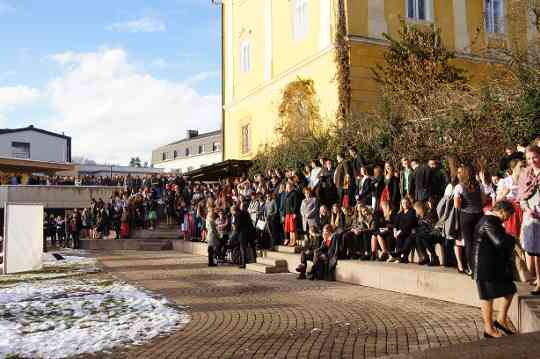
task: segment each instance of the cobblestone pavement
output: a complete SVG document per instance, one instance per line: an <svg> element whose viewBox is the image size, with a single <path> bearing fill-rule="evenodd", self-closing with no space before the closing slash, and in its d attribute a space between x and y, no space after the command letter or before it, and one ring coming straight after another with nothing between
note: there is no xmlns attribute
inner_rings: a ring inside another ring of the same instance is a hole
<svg viewBox="0 0 540 359"><path fill-rule="evenodd" d="M171 300L188 307L192 319L185 329L165 338L158 339L147 345L112 355L116 358L360 358L378 357L479 340L482 326L479 310L475 308L347 284L317 281L299 281L293 274L279 274L267 275L249 272L230 266L207 268L204 258L176 252L113 252L99 258L106 270L115 276L164 295Z"/></svg>

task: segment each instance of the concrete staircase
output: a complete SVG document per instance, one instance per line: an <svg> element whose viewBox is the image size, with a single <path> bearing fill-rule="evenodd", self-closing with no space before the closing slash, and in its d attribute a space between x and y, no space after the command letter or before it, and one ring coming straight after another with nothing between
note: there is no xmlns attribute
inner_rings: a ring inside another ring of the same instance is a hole
<svg viewBox="0 0 540 359"><path fill-rule="evenodd" d="M173 248L172 242L171 240L163 239L158 239L156 240L144 240L140 241L138 250L145 251L153 251L172 250Z"/></svg>
<svg viewBox="0 0 540 359"><path fill-rule="evenodd" d="M131 239L141 239L145 240L162 239L169 239L173 240L175 239L179 239L181 234L177 226L169 226L164 224L160 224L153 230L144 229L135 231L132 234Z"/></svg>
<svg viewBox="0 0 540 359"><path fill-rule="evenodd" d="M281 273L288 273L288 268L286 260L266 257L257 257L256 263L250 263L246 265L246 269L252 271L268 274Z"/></svg>
<svg viewBox="0 0 540 359"><path fill-rule="evenodd" d="M302 248L298 246L294 247L292 247L279 245L274 247L274 251L282 253L295 254L297 254L301 252Z"/></svg>

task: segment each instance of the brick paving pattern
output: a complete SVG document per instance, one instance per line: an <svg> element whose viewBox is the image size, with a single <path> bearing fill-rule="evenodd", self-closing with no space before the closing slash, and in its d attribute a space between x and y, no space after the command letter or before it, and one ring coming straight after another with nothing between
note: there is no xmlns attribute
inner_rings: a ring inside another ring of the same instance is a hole
<svg viewBox="0 0 540 359"><path fill-rule="evenodd" d="M99 257L106 271L117 277L161 294L181 305L185 305L193 318L185 329L165 338L158 339L147 345L111 355L115 358L357 358L383 357L479 340L482 329L480 311L476 308L363 287L333 282L313 281L299 281L293 274L279 274L267 275L249 272L230 266L207 268L204 258L176 252L114 252Z"/></svg>

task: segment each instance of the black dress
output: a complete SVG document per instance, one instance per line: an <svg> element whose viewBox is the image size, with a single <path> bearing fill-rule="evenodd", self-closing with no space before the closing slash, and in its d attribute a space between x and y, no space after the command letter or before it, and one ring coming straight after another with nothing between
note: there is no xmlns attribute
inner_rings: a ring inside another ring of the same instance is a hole
<svg viewBox="0 0 540 359"><path fill-rule="evenodd" d="M513 280L513 251L515 244L515 239L506 233L501 221L499 218L493 215L486 215L481 218L475 230L474 263L473 270L474 278L476 282L480 300L489 300L507 296L516 293L517 289Z"/></svg>

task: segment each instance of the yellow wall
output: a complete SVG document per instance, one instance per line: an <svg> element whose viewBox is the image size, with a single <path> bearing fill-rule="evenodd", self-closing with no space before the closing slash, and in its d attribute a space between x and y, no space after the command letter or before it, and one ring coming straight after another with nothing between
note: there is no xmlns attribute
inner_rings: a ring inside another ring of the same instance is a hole
<svg viewBox="0 0 540 359"><path fill-rule="evenodd" d="M272 55L271 78L265 78L265 67L267 46L265 46L265 18L266 0L225 0L225 13L232 8L232 16L225 16L225 72L224 76L225 88L234 89L225 97L225 117L224 121L225 145L225 159L252 157L261 146L275 140L273 131L277 122L277 112L282 92L286 85L300 76L314 80L317 93L321 101L321 110L323 117L334 118L338 103L335 79L336 67L331 49L321 50L319 41L320 31L321 1L331 1L331 39L334 39L337 8L337 0L309 0L309 34L300 41L293 39L293 27L292 0L272 0ZM364 110L373 106L378 100L376 83L372 79L372 68L382 61L386 45L380 34L374 34L375 29L383 29L395 38L407 9L404 0L356 0L345 0L348 30L351 41L351 74L353 110ZM480 81L490 72L480 56L486 45L500 43L510 47L510 42L525 46L530 28L525 25L525 20L506 19L506 35L488 35L484 30L484 0L433 0L433 22L420 21L420 25L435 24L441 28L443 40L448 48L454 48L461 54L456 63L470 71L475 82ZM245 75L240 72L240 42L246 38L251 38L251 71ZM251 153L241 154L241 127L249 123L251 127ZM522 16L526 20L526 0L507 0L507 15L511 4L519 10L512 12L513 16ZM453 13L461 7L466 13ZM466 48L457 48L459 44L466 44ZM233 27L227 26L231 18ZM228 66L232 60L235 66ZM379 19L373 24L373 18ZM227 33L232 28L232 34Z"/></svg>
<svg viewBox="0 0 540 359"><path fill-rule="evenodd" d="M274 134L274 130L278 120L277 111L281 100L282 92L286 85L300 77L314 79L315 89L320 102L321 115L323 119L330 119L335 118L335 112L337 108L337 88L335 80L334 61L334 51L328 51L304 66L277 79L238 102L232 104L226 108L225 131L225 158L245 159L253 157L261 147L276 140ZM251 128L251 153L242 153L241 127L248 124Z"/></svg>

